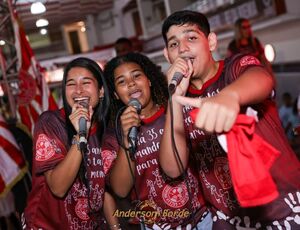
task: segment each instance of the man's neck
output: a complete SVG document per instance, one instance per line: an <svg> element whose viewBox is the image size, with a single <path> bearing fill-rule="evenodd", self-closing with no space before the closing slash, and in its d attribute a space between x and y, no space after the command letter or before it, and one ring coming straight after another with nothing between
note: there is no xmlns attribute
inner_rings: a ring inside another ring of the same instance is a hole
<svg viewBox="0 0 300 230"><path fill-rule="evenodd" d="M200 90L206 82L213 78L216 74L218 72L219 66L219 61L213 61L209 68L207 68L207 72L205 73L201 76L196 76L192 77L191 82L190 80L190 85L194 88L198 90Z"/></svg>

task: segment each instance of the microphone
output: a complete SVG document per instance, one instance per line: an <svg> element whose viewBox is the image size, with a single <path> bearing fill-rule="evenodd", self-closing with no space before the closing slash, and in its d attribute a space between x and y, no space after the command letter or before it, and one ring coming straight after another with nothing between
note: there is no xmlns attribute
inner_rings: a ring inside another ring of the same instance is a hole
<svg viewBox="0 0 300 230"><path fill-rule="evenodd" d="M131 155L132 156L136 151L136 144L137 140L138 130L136 126L133 126L129 131L128 137L129 145L129 151ZM140 114L141 110L141 106L140 102L136 99L135 98L131 98L129 101L128 106L132 106L136 109L138 114Z"/></svg>
<svg viewBox="0 0 300 230"><path fill-rule="evenodd" d="M174 74L168 87L169 93L171 96L174 93L177 86L181 81L183 77L183 74L179 72L175 72L175 74Z"/></svg>
<svg viewBox="0 0 300 230"><path fill-rule="evenodd" d="M79 120L79 133L78 131L79 137L79 142L80 148L82 145L87 143L87 138L86 140L87 134L87 121L85 117L80 117ZM89 98L85 97L87 98L79 98L75 100L76 102L82 106L87 109L89 109Z"/></svg>

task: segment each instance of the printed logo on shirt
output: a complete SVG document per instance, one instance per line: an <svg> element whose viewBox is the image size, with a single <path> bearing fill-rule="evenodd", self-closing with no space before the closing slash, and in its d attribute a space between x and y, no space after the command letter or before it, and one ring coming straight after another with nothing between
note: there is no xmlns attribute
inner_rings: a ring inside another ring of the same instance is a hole
<svg viewBox="0 0 300 230"><path fill-rule="evenodd" d="M52 144L49 138L44 134L40 134L38 137L36 144L36 154L35 159L38 161L45 161L51 158L55 153L55 148Z"/></svg>
<svg viewBox="0 0 300 230"><path fill-rule="evenodd" d="M103 164L104 173L107 174L107 173L110 168L112 164L112 163L116 157L116 153L117 152L108 150L104 150L100 153L102 154Z"/></svg>
<svg viewBox="0 0 300 230"><path fill-rule="evenodd" d="M187 188L184 182L183 182L176 186L174 186L166 185L162 193L162 195L164 202L168 205L173 208L179 208L183 206L187 203L188 199L188 193Z"/></svg>
<svg viewBox="0 0 300 230"><path fill-rule="evenodd" d="M219 157L217 158L216 158L214 166L214 172L216 177L221 185L223 189L229 189L232 187L232 183L229 169L228 160L224 157Z"/></svg>
<svg viewBox="0 0 300 230"><path fill-rule="evenodd" d="M260 65L260 61L256 58L253 56L246 56L242 57L240 61L240 65L241 67L249 65Z"/></svg>
<svg viewBox="0 0 300 230"><path fill-rule="evenodd" d="M88 213L87 215L88 207L88 200L85 198L79 198L77 204L76 202L75 211L76 213L79 218L83 220L88 220L89 218Z"/></svg>

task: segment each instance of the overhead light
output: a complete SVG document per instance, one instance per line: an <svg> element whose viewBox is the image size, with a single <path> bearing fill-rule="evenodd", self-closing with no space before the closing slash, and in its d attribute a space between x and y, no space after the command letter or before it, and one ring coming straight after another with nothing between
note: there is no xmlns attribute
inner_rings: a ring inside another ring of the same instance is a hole
<svg viewBox="0 0 300 230"><path fill-rule="evenodd" d="M43 27L48 25L49 24L48 20L44 19L40 19L36 21L36 26L39 27Z"/></svg>
<svg viewBox="0 0 300 230"><path fill-rule="evenodd" d="M46 35L48 31L46 30L48 29L42 28L40 31L40 32L42 35Z"/></svg>
<svg viewBox="0 0 300 230"><path fill-rule="evenodd" d="M4 40L0 40L0 46L4 46L6 43Z"/></svg>
<svg viewBox="0 0 300 230"><path fill-rule="evenodd" d="M273 62L275 60L275 56L276 56L274 47L270 44L266 44L264 48L264 51L266 59L270 62Z"/></svg>
<svg viewBox="0 0 300 230"><path fill-rule="evenodd" d="M46 10L46 9L45 5L41 2L34 2L36 3L32 3L31 8L31 13L34 14L40 14L45 12Z"/></svg>

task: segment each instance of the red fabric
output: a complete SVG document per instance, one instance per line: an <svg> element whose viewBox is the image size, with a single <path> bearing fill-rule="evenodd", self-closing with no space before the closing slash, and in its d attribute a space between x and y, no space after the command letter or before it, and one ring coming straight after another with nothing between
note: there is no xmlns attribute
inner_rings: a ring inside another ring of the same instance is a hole
<svg viewBox="0 0 300 230"><path fill-rule="evenodd" d="M18 58L19 82L20 93L18 94L17 107L17 116L20 121L26 126L31 133L33 133L34 125L37 119L42 112L48 110L54 110L58 108L53 97L49 90L48 86L42 74L42 69L39 64L36 60L32 49L27 39L24 30L21 25L16 11L13 7L12 1L8 1L13 25L14 29L15 41L15 45Z"/></svg>
<svg viewBox="0 0 300 230"><path fill-rule="evenodd" d="M249 207L263 205L272 201L277 198L279 194L276 186L269 171L273 163L280 153L276 149L255 133L255 122L254 118L243 114L239 114L235 124L232 128L226 135L229 166L234 189L241 207ZM198 109L193 109L190 114L193 121L195 121Z"/></svg>
<svg viewBox="0 0 300 230"><path fill-rule="evenodd" d="M1 164L0 177L0 197L5 196L8 191L10 191L11 187L15 185L24 175L27 169L26 163L23 157L23 155L16 142L13 136L9 130L7 124L4 120L2 116L0 115L0 160Z"/></svg>

